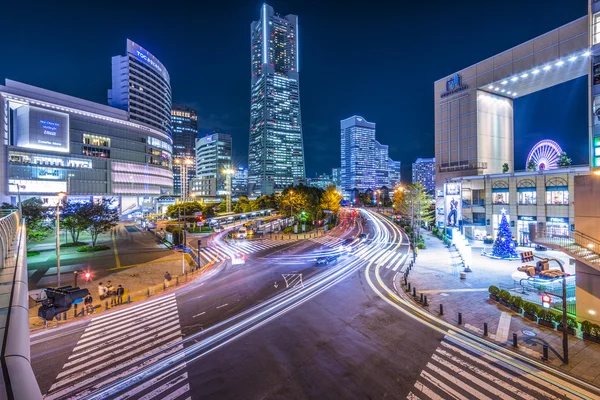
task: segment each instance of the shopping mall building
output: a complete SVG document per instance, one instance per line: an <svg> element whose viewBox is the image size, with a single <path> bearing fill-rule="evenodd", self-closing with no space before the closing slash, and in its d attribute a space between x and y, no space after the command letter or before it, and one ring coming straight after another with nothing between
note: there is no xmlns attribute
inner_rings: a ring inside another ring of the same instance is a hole
<svg viewBox="0 0 600 400"><path fill-rule="evenodd" d="M173 177L171 166L172 140L165 131L131 120L126 111L6 79L5 86L0 85L0 131L3 139L0 145L0 180L1 184L0 201L17 204L18 196L23 200L32 197L39 197L48 205L56 204L59 192L66 192L70 199L83 201L101 197L112 197L122 214L137 211L152 211L154 199L160 196L172 193Z"/></svg>
<svg viewBox="0 0 600 400"><path fill-rule="evenodd" d="M541 232L551 232L554 237L589 237L586 253L572 251L570 255L575 258L577 273L577 317L596 319L600 324L600 249L600 177L594 174L600 167L600 2L589 0L588 15L478 63L448 75L434 83L436 186L436 221L438 226L455 227L473 239L494 234L503 209L509 217L513 236L522 244L528 244L530 225ZM586 166L552 169L543 159L533 172L514 172L514 104L513 100L583 76L588 76L588 115L589 131L584 133L589 139L589 162ZM585 210L580 209L583 204L593 205ZM509 172L503 173L506 163Z"/></svg>

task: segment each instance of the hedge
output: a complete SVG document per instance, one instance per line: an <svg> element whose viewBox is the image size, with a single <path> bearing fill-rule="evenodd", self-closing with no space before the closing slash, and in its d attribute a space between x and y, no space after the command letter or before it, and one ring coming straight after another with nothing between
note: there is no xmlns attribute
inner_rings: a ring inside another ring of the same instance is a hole
<svg viewBox="0 0 600 400"><path fill-rule="evenodd" d="M522 308L523 306L523 299L519 296L512 296L510 299L510 304L518 308Z"/></svg>
<svg viewBox="0 0 600 400"><path fill-rule="evenodd" d="M600 325L592 323L592 322L586 320L581 323L581 329L584 334L600 339Z"/></svg>
<svg viewBox="0 0 600 400"><path fill-rule="evenodd" d="M499 288L493 285L491 285L488 290L491 295L497 296L500 290Z"/></svg>
<svg viewBox="0 0 600 400"><path fill-rule="evenodd" d="M541 308L536 304L528 302L524 302L523 306L523 310L527 313L536 316L538 316L540 312Z"/></svg>

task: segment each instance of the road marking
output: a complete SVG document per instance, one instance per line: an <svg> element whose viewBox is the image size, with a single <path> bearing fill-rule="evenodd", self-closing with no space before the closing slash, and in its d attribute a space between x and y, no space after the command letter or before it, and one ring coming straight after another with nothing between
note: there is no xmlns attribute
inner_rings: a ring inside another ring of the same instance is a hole
<svg viewBox="0 0 600 400"><path fill-rule="evenodd" d="M503 343L508 340L509 332L510 328L511 316L508 312L502 312L499 322L497 330L496 335L497 340Z"/></svg>
<svg viewBox="0 0 600 400"><path fill-rule="evenodd" d="M222 305L215 307L218 309L224 307L228 305L228 303L226 303Z"/></svg>
<svg viewBox="0 0 600 400"><path fill-rule="evenodd" d="M465 292L487 292L489 288L478 288L474 289L450 289L440 290L436 289L428 290L421 290L418 292L427 293L444 293Z"/></svg>
<svg viewBox="0 0 600 400"><path fill-rule="evenodd" d="M393 271L397 271L397 270L403 262L407 259L408 255L407 253L397 262L398 263L394 266Z"/></svg>
<svg viewBox="0 0 600 400"><path fill-rule="evenodd" d="M196 315L193 316L193 318L200 316L206 313L207 312L204 312L200 313Z"/></svg>
<svg viewBox="0 0 600 400"><path fill-rule="evenodd" d="M120 257L119 259L118 253L114 231L113 229L112 234L112 238L114 254L116 262L116 267L117 269L121 268Z"/></svg>

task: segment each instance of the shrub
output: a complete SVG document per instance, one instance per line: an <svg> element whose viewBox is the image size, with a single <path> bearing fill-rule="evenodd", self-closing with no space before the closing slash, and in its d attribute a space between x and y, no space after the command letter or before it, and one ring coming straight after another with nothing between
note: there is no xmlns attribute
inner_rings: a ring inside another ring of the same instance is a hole
<svg viewBox="0 0 600 400"><path fill-rule="evenodd" d="M551 322L555 321L555 313L549 310L548 310L541 308L540 308L538 312L538 318L539 318L546 321Z"/></svg>
<svg viewBox="0 0 600 400"><path fill-rule="evenodd" d="M600 338L600 325L598 325L586 320L581 323L581 328L582 332L586 334L596 338Z"/></svg>
<svg viewBox="0 0 600 400"><path fill-rule="evenodd" d="M106 250L110 249L110 247L103 245L98 245L94 246L84 246L77 249L77 252L93 252L97 251Z"/></svg>
<svg viewBox="0 0 600 400"><path fill-rule="evenodd" d="M491 295L497 296L500 290L499 289L499 288L493 285L491 286L490 286L488 290Z"/></svg>
<svg viewBox="0 0 600 400"><path fill-rule="evenodd" d="M505 290L500 290L498 294L498 297L503 300L507 302L510 300L511 296L509 292Z"/></svg>
<svg viewBox="0 0 600 400"><path fill-rule="evenodd" d="M85 246L89 244L86 242L72 242L70 243L65 243L60 245L61 248L65 248L74 247Z"/></svg>
<svg viewBox="0 0 600 400"><path fill-rule="evenodd" d="M293 226L289 226L289 227L284 228L283 233L288 234L293 234L294 232L294 228Z"/></svg>
<svg viewBox="0 0 600 400"><path fill-rule="evenodd" d="M36 256L40 254L40 252L38 251L27 251L27 256L30 257Z"/></svg>
<svg viewBox="0 0 600 400"><path fill-rule="evenodd" d="M532 303L528 302L524 302L523 308L526 313L536 316L538 316L541 309L537 304Z"/></svg>
<svg viewBox="0 0 600 400"><path fill-rule="evenodd" d="M519 296L512 296L510 300L510 303L514 306L518 308L522 308L523 304L523 299Z"/></svg>
<svg viewBox="0 0 600 400"><path fill-rule="evenodd" d="M567 317L567 327L570 329L577 329L578 325L577 321L574 317L568 316ZM553 313L555 319L554 319L557 324L562 326L562 313Z"/></svg>

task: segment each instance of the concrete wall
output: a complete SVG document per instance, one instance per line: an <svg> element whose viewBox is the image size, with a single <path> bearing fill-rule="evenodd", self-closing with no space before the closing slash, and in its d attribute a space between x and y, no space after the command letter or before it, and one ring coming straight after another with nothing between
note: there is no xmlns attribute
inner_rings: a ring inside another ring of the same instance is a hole
<svg viewBox="0 0 600 400"><path fill-rule="evenodd" d="M597 240L600 241L600 176L593 175L575 176L575 197L576 199L574 213L576 230Z"/></svg>

